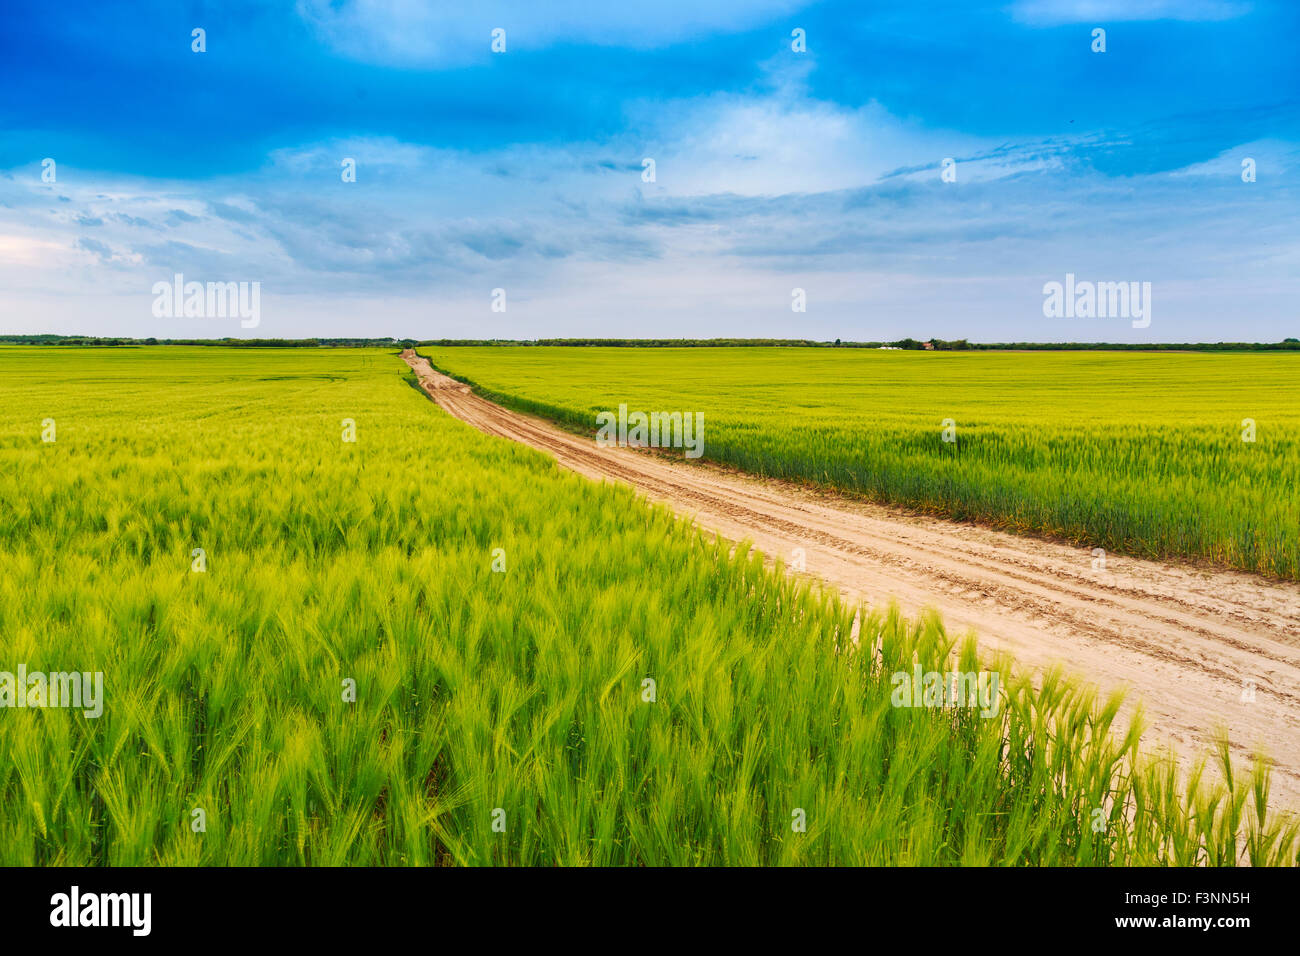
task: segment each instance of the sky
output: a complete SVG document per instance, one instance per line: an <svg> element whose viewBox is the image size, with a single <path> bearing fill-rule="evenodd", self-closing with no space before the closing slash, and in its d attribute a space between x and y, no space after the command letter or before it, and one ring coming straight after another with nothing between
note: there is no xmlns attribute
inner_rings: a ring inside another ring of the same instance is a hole
<svg viewBox="0 0 1300 956"><path fill-rule="evenodd" d="M1300 3L1258 0L1028 0L908 3L699 0L424 3L396 0L61 2L7 5L0 19L0 332L199 337L395 336L420 338L765 337L866 341L935 337L979 341L1277 341L1300 333ZM1127 315L1045 314L1045 286L1068 279L1149 287L1145 324ZM259 284L257 323L160 304L159 288L180 273L186 282Z"/></svg>

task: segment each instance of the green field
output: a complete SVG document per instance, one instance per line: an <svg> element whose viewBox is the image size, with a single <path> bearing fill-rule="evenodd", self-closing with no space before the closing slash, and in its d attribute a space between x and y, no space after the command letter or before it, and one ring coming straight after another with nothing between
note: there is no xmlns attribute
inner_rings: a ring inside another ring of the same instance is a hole
<svg viewBox="0 0 1300 956"><path fill-rule="evenodd" d="M435 365L511 405L594 431L594 415L626 403L631 410L701 412L705 423L704 457L759 474L821 483L925 512L1138 556L1188 558L1295 580L1300 572L1300 354L1007 353L919 352L816 348L652 348L455 347L424 349ZM943 441L945 419L953 421L952 442ZM1254 422L1253 441L1243 440L1248 418Z"/></svg>
<svg viewBox="0 0 1300 956"><path fill-rule="evenodd" d="M0 708L0 864L15 865L251 864L917 864L1296 863L1296 825L1267 812L1265 771L1237 772L1234 786L1182 785L1174 762L1140 755L1137 732L1110 732L1118 704L1051 674L1038 692L1001 662L999 712L987 720L968 707L894 707L892 673L977 666L973 642L956 645L933 617L909 624L890 611L865 612L851 641L855 609L724 549L623 489L564 474L544 455L479 433L443 414L414 388L393 351L172 348L87 349L7 347L0 362L0 672L103 672L102 715L33 704ZM746 362L744 356L658 354L678 375L689 361ZM1263 408L1259 454L1282 447ZM751 389L771 414L787 414L770 385ZM737 385L728 406L755 412ZM356 442L344 441L344 418L354 421ZM822 432L837 442L845 421Z"/></svg>

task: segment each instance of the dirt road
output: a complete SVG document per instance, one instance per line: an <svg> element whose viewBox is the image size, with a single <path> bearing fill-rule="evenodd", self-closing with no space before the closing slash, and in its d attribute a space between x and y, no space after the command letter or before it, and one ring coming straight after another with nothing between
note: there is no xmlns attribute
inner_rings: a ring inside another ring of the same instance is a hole
<svg viewBox="0 0 1300 956"><path fill-rule="evenodd" d="M591 478L624 482L733 542L748 538L764 553L791 561L795 548L804 549L807 572L838 588L848 598L883 606L894 598L908 613L930 606L940 611L951 634L974 629L983 647L1008 650L1022 664L1037 668L1059 662L1107 690L1127 684L1130 702L1140 697L1151 727L1149 740L1174 742L1184 757L1208 751L1216 724L1229 727L1236 762L1243 767L1257 746L1274 758L1274 804L1300 811L1300 585L1274 583L1243 573L1203 570L1111 555L1100 570L1087 550L934 519L694 463L686 464L630 449L598 447L594 441L488 402L408 350L402 355L440 408L486 433L516 440L552 454L562 465Z"/></svg>

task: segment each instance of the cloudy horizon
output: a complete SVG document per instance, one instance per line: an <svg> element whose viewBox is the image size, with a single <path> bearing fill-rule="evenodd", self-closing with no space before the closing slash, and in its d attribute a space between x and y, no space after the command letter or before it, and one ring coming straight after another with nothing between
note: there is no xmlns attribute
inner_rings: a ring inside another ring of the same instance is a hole
<svg viewBox="0 0 1300 956"><path fill-rule="evenodd" d="M649 10L562 0L545 8L496 1L462 12L391 0L136 7L127 12L90 4L15 9L1 38L7 96L0 113L0 332L186 337L642 338L764 337L870 341L933 336L981 341L1275 341L1300 334L1300 241L1297 237L1300 71L1293 50L1300 10L1284 3L1057 0L873 10L838 2L659 3ZM194 281L261 283L261 323L251 330L224 319L155 316L153 286L180 273ZM1139 328L1121 317L1045 318L1043 287L1066 279L1151 283L1151 325ZM807 311L791 311L797 288Z"/></svg>

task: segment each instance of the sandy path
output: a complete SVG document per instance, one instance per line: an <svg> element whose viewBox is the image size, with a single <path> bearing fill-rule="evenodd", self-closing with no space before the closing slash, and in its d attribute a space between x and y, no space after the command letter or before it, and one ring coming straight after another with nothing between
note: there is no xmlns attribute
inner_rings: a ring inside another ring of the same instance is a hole
<svg viewBox="0 0 1300 956"><path fill-rule="evenodd" d="M1154 740L1174 742L1183 755L1207 753L1216 724L1229 727L1236 762L1243 767L1258 746L1275 760L1274 804L1300 810L1300 585L1270 582L1244 573L1202 570L1109 554L1105 570L1094 570L1091 551L927 517L697 464L686 464L625 448L604 448L541 420L506 410L476 395L409 350L401 354L442 409L486 433L522 442L552 454L561 464L590 478L621 481L731 540L751 539L761 551L790 561L795 548L805 549L807 571L839 589L848 598L883 606L893 598L909 613L928 606L938 610L953 635L973 628L983 647L1007 650L1030 668L1061 663L1107 690L1124 685L1143 703ZM1254 685L1254 702L1242 698L1249 681Z"/></svg>

